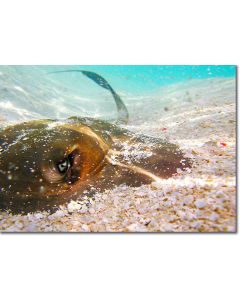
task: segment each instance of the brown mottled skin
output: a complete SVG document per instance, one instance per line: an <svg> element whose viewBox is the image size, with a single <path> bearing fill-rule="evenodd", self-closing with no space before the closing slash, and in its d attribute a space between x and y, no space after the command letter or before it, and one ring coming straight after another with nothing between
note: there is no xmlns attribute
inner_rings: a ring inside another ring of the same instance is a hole
<svg viewBox="0 0 240 300"><path fill-rule="evenodd" d="M115 125L105 122L87 118L71 118L63 122L49 120L31 121L11 126L0 132L0 209L11 209L13 212L24 213L33 211L51 209L72 199L77 199L83 192L91 194L97 190L102 190L122 184L133 186L150 183L152 179L134 170L110 163L105 157L111 157L111 151L118 153L116 160L130 167L134 165L142 168L162 178L167 178L176 173L177 168L183 169L189 166L189 161L185 160L182 164L183 155L176 145L164 142L158 139L144 136L137 136L130 132ZM125 162L122 145L127 143L130 145L139 144L151 151L151 156ZM70 160L70 164L66 172L61 173L57 166L64 159Z"/></svg>
<svg viewBox="0 0 240 300"><path fill-rule="evenodd" d="M90 118L81 118L73 117L64 121L46 120L29 121L8 127L0 131L0 209L24 214L41 210L48 210L52 211L60 205L72 200L81 199L81 195L92 195L97 191L112 188L117 185L125 184L129 186L138 186L149 183L160 178L167 178L176 173L178 168L183 169L190 167L190 161L184 157L182 152L176 145L154 138L135 134L119 126L106 122ZM69 70L64 72L80 72L111 93L115 101L118 112L118 123L127 124L129 116L128 111L120 97L103 77L93 72L80 70Z"/></svg>

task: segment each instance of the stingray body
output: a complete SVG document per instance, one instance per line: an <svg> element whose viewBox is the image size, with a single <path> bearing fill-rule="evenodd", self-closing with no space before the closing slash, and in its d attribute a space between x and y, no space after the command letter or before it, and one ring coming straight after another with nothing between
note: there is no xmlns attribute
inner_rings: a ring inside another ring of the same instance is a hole
<svg viewBox="0 0 240 300"><path fill-rule="evenodd" d="M64 121L50 120L40 120L25 122L5 128L0 133L0 209L9 210L15 213L25 213L43 210L53 210L62 204L81 198L81 195L92 195L97 191L102 191L123 184L130 186L138 186L169 177L176 173L178 168L184 169L190 166L190 162L176 145L154 138L133 133L118 125L91 118L84 118L72 117ZM100 76L90 71L87 76L103 87L108 89L112 93L118 108L118 121L125 124L128 119L128 113L124 104L120 98L106 81Z"/></svg>

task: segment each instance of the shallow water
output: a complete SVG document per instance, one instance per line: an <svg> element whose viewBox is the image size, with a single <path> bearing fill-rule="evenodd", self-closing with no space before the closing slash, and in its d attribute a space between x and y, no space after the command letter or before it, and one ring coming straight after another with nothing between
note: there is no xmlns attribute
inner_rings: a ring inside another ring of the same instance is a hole
<svg viewBox="0 0 240 300"><path fill-rule="evenodd" d="M72 69L77 70L81 69L94 71L105 77L121 97L128 107L132 118L131 117L130 121L143 116L142 112L147 112L151 115L151 109L161 109L173 101L171 98L175 98L176 105L186 100L196 100L203 95L208 97L218 89L226 91L227 79L234 81L236 70L235 66L0 66L0 116L7 121L18 121L38 118L65 118L73 115L84 116L90 116L107 119L114 119L116 116L116 110L114 102L108 91L103 89L87 78L79 73L67 73L49 74L49 72Z"/></svg>
<svg viewBox="0 0 240 300"><path fill-rule="evenodd" d="M236 230L236 155L235 151L236 139L236 68L232 66L71 66L26 66L22 67L2 66L0 70L0 114L2 127L10 122L20 122L24 120L44 118L65 118L73 115L94 117L112 120L116 118L116 108L111 95L106 91L87 78L76 73L52 74L47 73L57 70L76 69L85 69L97 72L106 78L115 90L122 98L129 111L130 121L127 126L130 130L168 140L180 146L188 157L195 161L190 173L179 173L176 177L161 181L156 184L142 186L135 188L120 187L97 195L93 200L84 196L79 198L79 202L71 202L52 215L47 212L31 214L26 216L10 215L4 212L0 214L0 230L5 231L133 231L203 232L223 231L232 232Z"/></svg>

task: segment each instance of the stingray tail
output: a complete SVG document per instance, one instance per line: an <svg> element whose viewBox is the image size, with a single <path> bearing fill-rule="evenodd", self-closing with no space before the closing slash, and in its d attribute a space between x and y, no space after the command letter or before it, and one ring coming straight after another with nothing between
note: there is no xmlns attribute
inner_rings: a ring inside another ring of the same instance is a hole
<svg viewBox="0 0 240 300"><path fill-rule="evenodd" d="M87 77L92 80L100 86L105 89L106 89L111 92L116 104L118 113L118 117L117 122L121 124L126 124L128 123L129 115L128 111L124 103L120 97L114 90L106 80L101 76L94 72L82 70L66 70L62 71L59 71L49 72L49 74L56 73L75 72L79 72L86 76Z"/></svg>

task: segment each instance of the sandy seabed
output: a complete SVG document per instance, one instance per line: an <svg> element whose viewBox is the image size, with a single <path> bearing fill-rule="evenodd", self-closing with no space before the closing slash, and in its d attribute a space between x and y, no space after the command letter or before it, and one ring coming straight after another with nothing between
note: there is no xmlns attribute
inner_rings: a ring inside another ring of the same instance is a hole
<svg viewBox="0 0 240 300"><path fill-rule="evenodd" d="M140 103L129 103L129 108L132 118L128 129L167 139L172 142L179 144L188 157L192 158L194 162L191 170L186 172L180 172L172 178L136 188L121 186L97 195L94 199L90 199L86 196L81 197L79 202L70 202L53 214L46 212L40 212L23 216L0 212L0 230L6 232L236 232L236 226L236 88L234 79L219 79L198 80L165 88L161 92L161 97L150 98ZM143 108L144 104L146 112L143 116Z"/></svg>

